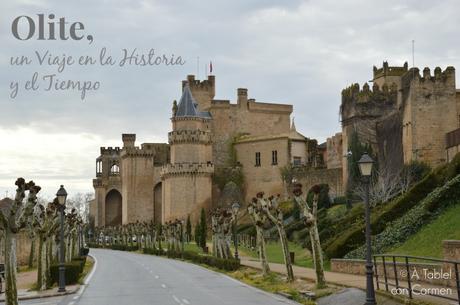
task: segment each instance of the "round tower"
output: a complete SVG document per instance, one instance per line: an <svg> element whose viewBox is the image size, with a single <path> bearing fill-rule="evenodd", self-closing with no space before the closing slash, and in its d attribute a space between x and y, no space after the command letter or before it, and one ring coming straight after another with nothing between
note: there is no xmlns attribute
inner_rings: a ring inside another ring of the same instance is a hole
<svg viewBox="0 0 460 305"><path fill-rule="evenodd" d="M212 189L212 176L214 169L212 162L212 143L210 125L212 119L210 113L200 111L198 105L191 92L190 87L186 84L183 89L182 97L171 119L172 123L172 130L168 135L171 152L170 164L165 165L162 169L163 205L162 222L177 219L186 219L189 214L192 221L196 221L200 214L201 208L209 209L211 203Z"/></svg>

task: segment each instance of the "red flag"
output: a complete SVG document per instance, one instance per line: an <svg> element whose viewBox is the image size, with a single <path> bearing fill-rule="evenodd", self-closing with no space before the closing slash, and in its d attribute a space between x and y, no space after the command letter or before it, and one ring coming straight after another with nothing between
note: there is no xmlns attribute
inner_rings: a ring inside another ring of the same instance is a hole
<svg viewBox="0 0 460 305"><path fill-rule="evenodd" d="M210 69L210 74L212 74L213 70L212 61L210 61L210 67L209 65Z"/></svg>

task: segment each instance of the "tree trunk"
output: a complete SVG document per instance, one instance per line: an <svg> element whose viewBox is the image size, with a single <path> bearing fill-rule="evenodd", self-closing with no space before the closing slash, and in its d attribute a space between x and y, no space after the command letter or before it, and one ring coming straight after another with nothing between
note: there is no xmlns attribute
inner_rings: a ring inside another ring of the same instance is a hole
<svg viewBox="0 0 460 305"><path fill-rule="evenodd" d="M269 275L267 274L271 271L270 270L266 253L266 248L265 239L263 235L263 231L261 227L257 226L256 227L257 237L257 241L259 248L259 259L261 263L262 267L262 271L264 276Z"/></svg>
<svg viewBox="0 0 460 305"><path fill-rule="evenodd" d="M6 305L18 305L16 279L17 281L17 275L16 244L16 234L15 234L7 229L5 232L5 276L6 286L5 293Z"/></svg>
<svg viewBox="0 0 460 305"><path fill-rule="evenodd" d="M39 245L38 249L37 270L37 289L41 291L43 287L43 277L44 268L46 260L47 253L46 252L46 248L44 247L44 243L42 235L43 234L39 234Z"/></svg>
<svg viewBox="0 0 460 305"><path fill-rule="evenodd" d="M317 288L322 288L326 287L326 283L324 275L323 259L321 246L317 223L318 216L317 215L317 208L318 204L319 194L315 194L313 200L312 212L313 218L313 223L310 229L310 235L313 255L315 267L317 283Z"/></svg>
<svg viewBox="0 0 460 305"><path fill-rule="evenodd" d="M29 269L33 268L35 249L35 245L36 237L33 237L31 240L30 252L29 254L28 267Z"/></svg>
<svg viewBox="0 0 460 305"><path fill-rule="evenodd" d="M287 273L287 281L291 282L292 281L294 280L294 276L293 271L288 244L288 243L285 231L282 225L283 224L277 224L277 228L279 233L280 240L282 247Z"/></svg>
<svg viewBox="0 0 460 305"><path fill-rule="evenodd" d="M323 263L323 259L322 254L320 242L318 230L316 224L310 229L310 237L312 244L312 252L313 260L315 265L316 279L316 284L317 288L322 288L326 287L326 283L324 275Z"/></svg>

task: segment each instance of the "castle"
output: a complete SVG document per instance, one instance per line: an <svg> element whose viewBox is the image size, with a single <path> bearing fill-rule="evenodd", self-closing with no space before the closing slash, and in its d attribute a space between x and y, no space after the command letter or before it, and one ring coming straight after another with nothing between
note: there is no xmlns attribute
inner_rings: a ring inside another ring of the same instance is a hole
<svg viewBox="0 0 460 305"><path fill-rule="evenodd" d="M343 195L347 189L349 173L348 163L350 139L355 132L360 142L369 144L377 156L379 165L394 172L414 160L426 162L433 167L450 160L460 149L460 90L456 89L454 68L434 69L434 76L427 67L421 76L417 68L409 69L407 63L399 67L393 67L384 62L382 67L373 69L372 89L366 82L361 89L358 83L344 89L340 108L342 131L329 138L322 144L299 133L290 117L293 110L292 105L259 102L249 98L247 88L238 88L236 102L215 99L215 75L201 81L190 75L182 83L182 94L179 103L173 102L171 122L172 130L168 135L168 143L144 143L137 147L135 134L122 134L123 147L101 147L101 154L96 160L96 177L93 181L95 200L90 206L90 212L96 226L123 224L139 221L165 222L190 216L194 224L197 220L201 209L231 204L225 196L225 182L236 170L242 177L239 187L242 194L240 201L247 202L258 192L288 195L289 181L283 181L281 174L283 168L290 166L302 169L299 182L308 187L318 183L327 183L332 197Z"/></svg>
<svg viewBox="0 0 460 305"><path fill-rule="evenodd" d="M182 95L179 102L174 101L172 109L172 130L168 135L168 144L158 143L144 143L139 147L135 145L136 134L122 134L123 147L101 147L101 154L96 160L96 177L93 181L95 192L95 199L90 208L96 226L114 225L142 221L164 222L176 219L184 219L190 215L193 223L198 219L201 208L209 209L222 204L221 199L223 190L216 181L219 177L225 179L228 169L237 169L244 178L241 187L243 201L248 201L258 192L263 191L268 194L285 193L280 172L280 168L289 164L300 165L325 163L326 156L326 144L318 146L316 140L308 139L297 131L290 117L293 110L293 105L256 102L256 100L248 98L248 89L238 88L236 102L215 99L215 76L211 75L204 81L197 80L190 74L182 83Z"/></svg>
<svg viewBox="0 0 460 305"><path fill-rule="evenodd" d="M438 66L434 70L433 76L429 68L424 68L421 76L418 68L408 68L407 62L402 66L390 66L385 61L382 68L373 67L372 90L366 82L360 90L359 84L354 84L342 91L341 115L342 119L342 132L343 180L346 188L348 176L348 165L347 161L350 137L355 131L360 141L371 145L373 151L377 154L380 165L395 172L404 164L408 164L412 161L422 161L433 167L448 161L459 151L460 137L460 90L456 89L454 67L448 67L443 71Z"/></svg>

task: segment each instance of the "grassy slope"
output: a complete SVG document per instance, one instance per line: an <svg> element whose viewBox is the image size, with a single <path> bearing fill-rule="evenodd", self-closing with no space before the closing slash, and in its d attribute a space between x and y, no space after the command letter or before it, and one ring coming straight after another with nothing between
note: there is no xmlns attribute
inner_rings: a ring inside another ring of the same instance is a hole
<svg viewBox="0 0 460 305"><path fill-rule="evenodd" d="M417 233L411 237L404 243L388 251L390 253L404 254L418 256L442 257L442 240L451 239L460 239L460 202L457 204L449 208L443 213L440 215L433 221L424 227Z"/></svg>

